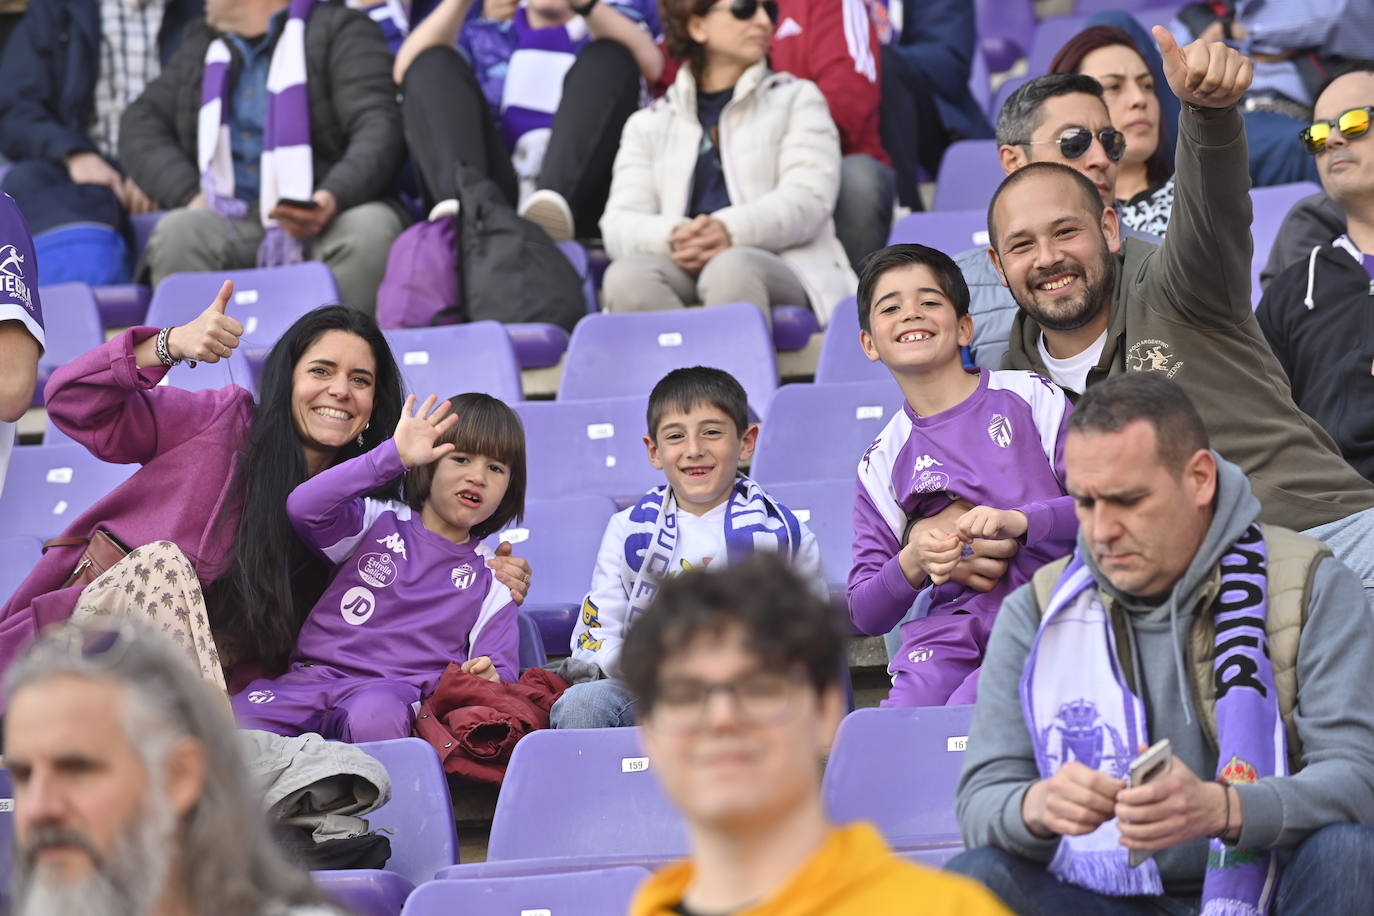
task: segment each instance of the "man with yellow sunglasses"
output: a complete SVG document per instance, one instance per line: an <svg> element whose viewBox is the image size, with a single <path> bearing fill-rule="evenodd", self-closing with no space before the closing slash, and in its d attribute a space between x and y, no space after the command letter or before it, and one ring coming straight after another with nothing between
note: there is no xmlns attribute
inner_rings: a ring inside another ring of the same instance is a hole
<svg viewBox="0 0 1374 916"><path fill-rule="evenodd" d="M1346 230L1327 244L1312 247L1306 258L1280 272L1269 285L1256 311L1259 323L1289 377L1295 402L1333 436L1346 459L1368 479L1374 482L1374 324L1370 317L1374 309L1374 135L1369 132L1374 110L1374 69L1348 72L1331 80L1317 98L1313 121L1298 137L1313 157L1326 194L1345 216Z"/></svg>

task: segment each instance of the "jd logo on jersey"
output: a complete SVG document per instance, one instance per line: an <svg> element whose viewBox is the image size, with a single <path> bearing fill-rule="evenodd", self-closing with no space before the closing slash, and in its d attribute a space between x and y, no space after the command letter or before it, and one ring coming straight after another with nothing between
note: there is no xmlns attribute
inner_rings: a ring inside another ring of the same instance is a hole
<svg viewBox="0 0 1374 916"><path fill-rule="evenodd" d="M344 593L340 603L340 610L344 621L351 625L358 626L367 622L374 613L376 605L373 593L368 589L362 586L354 586Z"/></svg>

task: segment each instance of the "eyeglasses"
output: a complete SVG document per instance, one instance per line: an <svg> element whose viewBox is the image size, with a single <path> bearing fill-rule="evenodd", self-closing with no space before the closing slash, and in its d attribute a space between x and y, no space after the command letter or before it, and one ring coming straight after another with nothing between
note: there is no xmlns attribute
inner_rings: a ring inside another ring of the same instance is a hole
<svg viewBox="0 0 1374 916"><path fill-rule="evenodd" d="M793 711L800 678L768 672L757 672L733 681L711 684L688 678L667 680L659 686L653 705L652 717L657 724L667 730L684 731L699 727L704 721L711 696L718 691L728 695L741 722L750 725L776 724L787 719Z"/></svg>
<svg viewBox="0 0 1374 916"><path fill-rule="evenodd" d="M1309 154L1316 155L1324 150L1334 128L1347 138L1359 137L1369 131L1374 106L1366 106L1345 111L1333 120L1315 121L1309 126L1300 131L1299 136Z"/></svg>
<svg viewBox="0 0 1374 916"><path fill-rule="evenodd" d="M764 9L770 21L776 23L778 19L778 4L773 0L732 0L728 7L714 6L707 12L729 11L737 20L746 21L754 18L760 6Z"/></svg>
<svg viewBox="0 0 1374 916"><path fill-rule="evenodd" d="M1056 140L1038 141L1025 141L1016 145L1030 146L1034 145L1057 144L1066 160L1075 160L1081 157L1090 149L1094 136L1093 132L1087 128L1079 127L1066 130ZM1096 136L1109 159L1115 162L1121 160L1126 147L1126 141L1123 133L1113 128L1103 128L1097 132Z"/></svg>

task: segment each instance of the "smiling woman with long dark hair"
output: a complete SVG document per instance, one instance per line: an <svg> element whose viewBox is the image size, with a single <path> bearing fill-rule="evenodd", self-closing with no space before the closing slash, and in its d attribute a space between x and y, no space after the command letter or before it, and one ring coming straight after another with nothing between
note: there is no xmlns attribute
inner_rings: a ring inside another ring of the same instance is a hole
<svg viewBox="0 0 1374 916"><path fill-rule="evenodd" d="M261 404L240 386L192 392L160 384L170 366L186 358L212 362L232 356L243 327L224 309L233 288L227 283L215 303L191 323L174 329L133 328L57 370L47 388L47 408L56 426L104 461L141 464L141 469L70 524L60 545L50 548L0 613L0 668L7 667L16 650L43 625L70 616L84 583L69 581L88 547L87 540L103 530L125 546L161 544L179 553L199 584L152 578L176 567L170 555L139 552L148 560L131 568L125 613L140 613L157 600L204 633L206 617L196 605L204 589L210 630L227 666L244 662L271 669L283 666L304 616L327 582L328 567L299 544L285 514L285 499L294 487L323 468L365 452L386 439L398 416L403 397L402 381L388 345L371 317L339 305L313 310L291 326L269 353L261 380Z"/></svg>

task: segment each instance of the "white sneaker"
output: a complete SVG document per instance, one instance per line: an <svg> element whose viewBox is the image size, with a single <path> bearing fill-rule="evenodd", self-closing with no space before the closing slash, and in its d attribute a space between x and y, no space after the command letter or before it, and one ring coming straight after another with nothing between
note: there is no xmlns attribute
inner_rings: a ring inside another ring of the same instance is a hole
<svg viewBox="0 0 1374 916"><path fill-rule="evenodd" d="M556 242L570 241L574 235L574 218L569 206L563 196L553 190L541 189L532 193L521 208L519 215L539 226Z"/></svg>
<svg viewBox="0 0 1374 916"><path fill-rule="evenodd" d="M448 216L457 216L460 211L460 200L451 198L437 202L429 213L427 219L433 221Z"/></svg>

